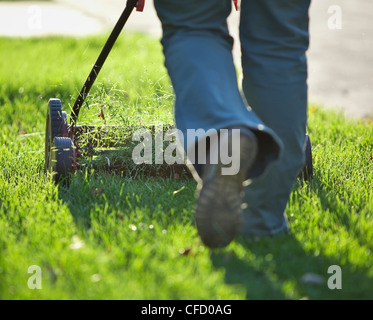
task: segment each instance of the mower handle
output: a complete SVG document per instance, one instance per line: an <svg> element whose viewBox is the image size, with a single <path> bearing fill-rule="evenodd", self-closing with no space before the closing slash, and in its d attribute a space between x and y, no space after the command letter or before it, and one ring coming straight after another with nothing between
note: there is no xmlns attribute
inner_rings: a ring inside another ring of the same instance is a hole
<svg viewBox="0 0 373 320"><path fill-rule="evenodd" d="M134 8L138 11L143 11L145 0L127 0L126 6L115 26L105 44L90 73L87 78L80 92L73 105L70 117L70 127L75 126L80 110L80 109L84 102L104 63L124 26L128 19Z"/></svg>
<svg viewBox="0 0 373 320"><path fill-rule="evenodd" d="M80 109L89 93L89 92L99 73L114 44L123 28L134 8L136 8L136 11L143 11L145 3L145 0L127 0L126 6L124 10L110 35L94 65L73 105L70 117L70 127L75 126L80 110ZM234 5L237 11L239 0L233 0Z"/></svg>
<svg viewBox="0 0 373 320"><path fill-rule="evenodd" d="M145 4L145 0L138 0L136 8L136 11L138 11L142 12L144 8Z"/></svg>

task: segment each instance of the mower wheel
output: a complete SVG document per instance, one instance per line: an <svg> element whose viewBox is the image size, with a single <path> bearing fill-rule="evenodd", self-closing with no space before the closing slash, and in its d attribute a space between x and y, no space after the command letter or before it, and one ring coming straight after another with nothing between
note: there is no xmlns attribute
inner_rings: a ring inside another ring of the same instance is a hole
<svg viewBox="0 0 373 320"><path fill-rule="evenodd" d="M70 138L62 137L55 137L52 143L52 146L50 152L50 156L49 171L53 174L53 178L56 184L57 183L63 182L68 183L70 179L70 175L73 169L73 150L74 146Z"/></svg>
<svg viewBox="0 0 373 320"><path fill-rule="evenodd" d="M45 171L48 171L50 160L49 158L51 153L51 148L54 137L61 137L63 134L63 126L62 109L61 100L54 98L49 100L48 104L46 122L45 146Z"/></svg>
<svg viewBox="0 0 373 320"><path fill-rule="evenodd" d="M305 164L302 170L299 175L300 178L302 178L307 181L311 179L313 175L313 164L312 155L311 142L308 134L306 134L305 143L305 148L304 148L306 160Z"/></svg>

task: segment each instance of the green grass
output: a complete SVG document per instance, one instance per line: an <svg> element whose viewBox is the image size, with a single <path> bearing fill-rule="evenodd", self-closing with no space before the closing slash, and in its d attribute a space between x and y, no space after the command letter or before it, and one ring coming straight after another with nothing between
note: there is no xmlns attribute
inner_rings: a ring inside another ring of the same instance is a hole
<svg viewBox="0 0 373 320"><path fill-rule="evenodd" d="M313 147L315 178L310 182L296 184L287 211L292 233L265 239L238 239L225 249L212 251L202 245L193 222L195 184L192 180L142 177L137 179L101 171L76 173L69 188L55 186L44 172L44 131L47 100L51 97L61 98L64 109L68 111L99 52L105 39L98 37L86 39L58 38L36 39L0 39L0 228L0 299L373 299L373 273L373 192L373 124L348 121L341 116L314 106L310 108L309 131ZM172 122L172 88L163 65L163 59L159 42L139 35L126 35L121 37L98 79L82 115L82 122L104 122L97 116L103 103L107 122L141 123ZM342 290L331 290L327 288L328 268L331 264L342 267ZM30 276L27 272L30 265L39 265L42 271L42 290L30 290L26 284ZM304 283L301 278L308 273L319 275L324 279L319 283Z"/></svg>

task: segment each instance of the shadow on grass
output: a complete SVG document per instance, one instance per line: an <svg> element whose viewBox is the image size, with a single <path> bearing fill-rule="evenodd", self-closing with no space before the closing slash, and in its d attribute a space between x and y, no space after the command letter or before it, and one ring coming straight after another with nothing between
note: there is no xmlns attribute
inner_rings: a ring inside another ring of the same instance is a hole
<svg viewBox="0 0 373 320"><path fill-rule="evenodd" d="M211 256L211 261L216 269L223 269L225 272L225 282L230 285L238 285L244 288L246 292L246 299L250 300L265 299L273 300L274 299L287 299L284 293L276 282L270 280L267 276L265 270L257 267L247 259L238 257L234 252L224 253L216 251L212 251Z"/></svg>
<svg viewBox="0 0 373 320"><path fill-rule="evenodd" d="M229 284L239 284L244 286L247 299L350 299L373 299L373 278L367 262L357 261L355 265L347 261L352 257L336 257L324 255L318 251L306 250L302 243L298 241L295 234L283 234L256 240L240 237L237 242L242 245L247 252L244 258L240 258L236 254L216 252L212 253L211 258L215 268L225 268L225 281ZM351 234L354 227L350 213L340 208L340 204L335 200L337 196L335 191L322 183L318 178L314 177L309 185L310 191L320 200L322 211L327 212L339 212L331 217L333 222L339 225ZM342 289L329 289L328 280L334 273L328 273L329 266L340 265L342 272ZM303 229L298 232L307 232ZM326 246L320 246L321 250Z"/></svg>
<svg viewBox="0 0 373 320"><path fill-rule="evenodd" d="M185 204L189 202L193 203L193 180L188 178L188 176L183 176L176 179L172 174L168 177L164 176L160 177L154 177L143 174L140 174L135 178L118 175L112 172L102 171L86 176L84 172L80 172L73 176L69 186L59 186L58 197L68 206L75 223L79 229L83 230L91 227L92 219L103 219L108 218L123 219L137 216L141 213L144 219L153 219L161 220L164 225L171 223L178 222L176 217L171 218L167 215L159 213L176 212L181 211ZM175 193L178 190L183 190L182 194L178 194L179 202L176 202ZM178 215L177 218L184 219L182 215ZM161 205L162 210L158 209Z"/></svg>
<svg viewBox="0 0 373 320"><path fill-rule="evenodd" d="M283 234L255 241L251 239L237 239L238 244L247 252L241 255L231 251L211 251L211 259L213 266L217 269L225 271L225 282L230 285L237 285L245 289L247 299L373 299L373 279L370 275L368 267L360 266L359 262L352 264L348 262L348 258L342 259L305 249L303 244L296 239L296 235ZM184 181L167 181L173 186L165 188L161 181L156 191L153 184L147 186L145 181L124 182L118 176L96 177L87 178L81 175L75 178L69 188L59 188L59 196L68 206L76 224L83 229L89 229L93 215L99 210L104 210L108 208L118 213L135 208L140 211L153 212L156 206L161 203L163 213L180 210L174 206L177 202L179 208L192 206L194 202L194 192L192 188L176 202L172 200L166 189L175 190L184 185ZM333 265L339 265L342 270L342 289L329 289L327 284L328 278L333 275L328 273L328 268ZM174 224L183 223L183 217L171 218L166 214L155 216L156 219L164 219L164 224ZM312 192L330 192L322 190L316 181L312 188L317 188ZM154 189L155 193L149 194L149 187ZM189 222L191 218L189 214L185 218ZM121 182L126 190L122 192ZM103 196L100 188L104 189ZM306 274L309 279L305 281Z"/></svg>
<svg viewBox="0 0 373 320"><path fill-rule="evenodd" d="M351 257L336 257L324 255L318 251L306 250L303 244L297 240L296 234L283 234L257 240L240 237L237 241L248 251L244 258L239 258L236 254L213 252L211 258L215 268L225 268L225 281L230 284L242 284L246 290L246 299L291 299L295 298L314 299L373 299L373 277L366 262L358 261L354 264L348 262ZM332 221L346 230L351 234L354 227L349 214L339 208L335 191L327 187L315 176L309 185L310 191L320 199L322 210L326 212L339 212L332 217ZM342 273L342 289L329 289L328 280L334 273L328 273L328 268L333 265L341 266ZM303 229L298 232L307 232ZM320 246L320 250L326 246Z"/></svg>
<svg viewBox="0 0 373 320"><path fill-rule="evenodd" d="M323 211L333 213L331 218L337 226L343 226L350 234L355 233L358 231L355 227L355 223L351 217L352 213L350 208L353 204L355 212L360 212L365 205L362 201L353 203L347 203L348 199L342 199L347 196L342 196L336 193L331 186L325 184L320 180L315 177L310 185L310 189L317 197L320 201L320 204ZM373 244L367 244L373 249ZM364 239L364 235L361 235L362 239Z"/></svg>
<svg viewBox="0 0 373 320"><path fill-rule="evenodd" d="M246 299L313 299L317 300L324 299L373 299L373 293L371 289L373 285L373 278L368 275L369 270L346 263L341 266L339 261L319 254L315 255L304 250L301 243L292 235L280 235L263 239L258 241L239 239L239 241L250 254L251 258L247 259L238 257L233 253L211 253L211 259L215 267L225 269L225 280L227 284L240 284L246 289ZM333 265L340 265L342 272L342 289L328 289L328 279L335 273L328 273L328 268Z"/></svg>

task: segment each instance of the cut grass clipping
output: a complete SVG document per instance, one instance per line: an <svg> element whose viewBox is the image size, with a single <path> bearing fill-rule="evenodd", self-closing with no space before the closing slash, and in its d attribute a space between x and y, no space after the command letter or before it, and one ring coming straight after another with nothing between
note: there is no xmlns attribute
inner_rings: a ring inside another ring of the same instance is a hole
<svg viewBox="0 0 373 320"><path fill-rule="evenodd" d="M47 100L52 97L61 98L64 110L68 111L105 40L98 37L88 39L56 38L22 40L0 39L0 217L0 299L347 299L373 299L373 273L373 197L372 192L373 170L373 123L348 121L338 114L327 112L317 106L310 107L309 132L313 146L314 178L309 182L296 184L286 211L292 234L262 239L239 239L223 249L212 251L203 246L197 234L193 219L195 183L190 179L172 179L164 177L133 176L100 169L77 171L69 188L55 186L48 175L44 174L44 135ZM102 104L106 123L153 124L157 123L172 124L173 92L165 70L159 42L139 35L124 34L119 40L103 69L79 119L80 123L101 124L105 121L100 116ZM337 281L329 271L331 266L340 266L341 289L330 289L328 283ZM37 279L36 270L42 271Z"/></svg>

